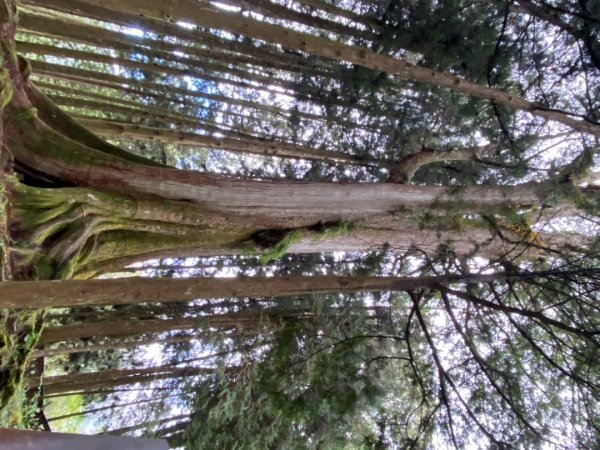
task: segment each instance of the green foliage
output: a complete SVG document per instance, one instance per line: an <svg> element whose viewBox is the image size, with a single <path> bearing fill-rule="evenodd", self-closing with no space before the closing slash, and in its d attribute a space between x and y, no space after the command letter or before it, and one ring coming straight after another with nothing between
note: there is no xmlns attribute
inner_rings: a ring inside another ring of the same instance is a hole
<svg viewBox="0 0 600 450"><path fill-rule="evenodd" d="M8 105L12 99L13 93L13 88L12 83L8 69L4 68L0 70L0 109L4 109Z"/></svg>
<svg viewBox="0 0 600 450"><path fill-rule="evenodd" d="M333 319L325 314L315 323L304 321L287 321L273 334L277 341L256 361L247 361L240 370L234 373L221 371L212 379L198 386L195 416L186 433L186 449L199 449L208 447L234 449L346 449L363 448L361 443L374 432L370 427L360 429L370 411L375 412L385 393L372 373L365 369L364 358L370 347L369 339L349 337L364 326L364 316L349 311Z"/></svg>
<svg viewBox="0 0 600 450"><path fill-rule="evenodd" d="M19 112L19 118L24 120L28 120L32 119L37 116L38 112L37 108L33 107L22 110L22 111Z"/></svg>

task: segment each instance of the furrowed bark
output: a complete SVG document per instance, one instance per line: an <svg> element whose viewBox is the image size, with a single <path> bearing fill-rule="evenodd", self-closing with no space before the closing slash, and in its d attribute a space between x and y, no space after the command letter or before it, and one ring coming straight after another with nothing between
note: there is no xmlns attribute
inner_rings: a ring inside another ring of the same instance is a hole
<svg viewBox="0 0 600 450"><path fill-rule="evenodd" d="M34 118L25 119L13 113L7 122L7 143L18 160L43 172L80 186L103 190L119 187L120 191L158 196L165 199L189 201L215 213L221 213L268 228L309 226L318 222L332 222L378 216L387 216L403 209L428 210L437 204L454 205L460 210L460 204L468 205L468 212L511 205L538 206L539 200L535 185L497 187L479 186L464 187L459 191L444 187L362 183L354 184L284 182L260 182L232 179L201 173L135 164L98 152L65 138Z"/></svg>

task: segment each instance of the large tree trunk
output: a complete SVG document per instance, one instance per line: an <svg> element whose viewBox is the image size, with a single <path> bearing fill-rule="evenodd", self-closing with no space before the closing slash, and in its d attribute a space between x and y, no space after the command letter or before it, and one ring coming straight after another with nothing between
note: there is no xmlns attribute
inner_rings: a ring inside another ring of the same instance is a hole
<svg viewBox="0 0 600 450"><path fill-rule="evenodd" d="M42 247L44 255L41 277L93 276L101 271L148 257L170 256L171 252L192 252L196 255L237 251L249 245L255 250L262 248L274 254L290 251L362 250L388 244L403 251L416 245L431 251L449 243L459 253L468 254L476 250L482 255L501 255L511 246L535 244L540 251L551 245L574 244L572 237L549 236L543 241L530 231L517 236L495 220L500 210L535 211L557 187L555 182L514 186L471 186L463 188L365 183L355 184L283 182L236 179L158 166L105 143L62 112L27 81L27 66L18 62L13 52L5 52L5 61L10 73L13 93L5 115L5 144L11 151L20 169L30 177L58 187L50 190L13 184L17 237ZM195 3L189 5L191 17L202 22L201 12L212 18L223 18L224 28L253 23L242 17L234 16ZM274 42L294 46L304 35L294 32L282 33L278 27L256 22L256 33L267 33ZM332 51L347 50L353 59L357 49L306 35L307 51L318 44ZM392 58L368 53L358 59L382 64L388 69L406 66ZM155 2L139 2L140 11L156 16ZM5 24L5 45L10 46L15 23ZM133 0L116 3L111 0L105 5L117 9L138 4ZM570 204L569 196L564 194L557 204L547 206L562 207ZM167 4L176 18L179 12L172 3Z"/></svg>

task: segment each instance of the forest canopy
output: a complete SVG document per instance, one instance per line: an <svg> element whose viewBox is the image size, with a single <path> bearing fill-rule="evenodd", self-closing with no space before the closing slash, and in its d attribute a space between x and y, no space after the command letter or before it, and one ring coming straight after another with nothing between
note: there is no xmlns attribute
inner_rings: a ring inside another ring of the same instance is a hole
<svg viewBox="0 0 600 450"><path fill-rule="evenodd" d="M600 5L590 0L440 0L218 0L0 0L0 139L0 269L0 426L167 438L171 448L275 449L596 448L600 445L600 272L599 267Z"/></svg>

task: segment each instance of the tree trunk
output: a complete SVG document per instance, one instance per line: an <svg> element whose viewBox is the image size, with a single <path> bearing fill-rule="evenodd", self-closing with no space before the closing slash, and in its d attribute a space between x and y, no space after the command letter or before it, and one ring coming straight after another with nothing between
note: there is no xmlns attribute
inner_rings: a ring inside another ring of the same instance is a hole
<svg viewBox="0 0 600 450"><path fill-rule="evenodd" d="M26 5L35 5L85 17L87 19L94 19L126 27L138 27L158 35L170 35L188 42L192 45L202 45L206 48L213 49L219 49L252 57L259 61L281 61L289 64L293 67L319 68L323 70L326 64L313 64L300 55L288 54L281 52L273 46L263 45L258 46L241 43L230 39L222 38L210 33L197 30L191 30L178 26L175 22L162 20L161 16L159 20L139 14L135 12L115 11L104 7L104 5L86 3L79 0L23 0L22 3Z"/></svg>
<svg viewBox="0 0 600 450"><path fill-rule="evenodd" d="M372 52L364 48L351 46L323 38L282 28L219 9L207 3L199 3L193 0L184 0L155 3L144 0L105 0L102 5L115 11L135 12L159 19L167 16L172 20L191 21L197 25L210 28L219 23L219 29L276 44L299 51L339 61L348 62L377 71L396 75L410 80L447 88L467 95L484 99L517 110L525 111L537 116L559 122L579 131L600 136L600 124L575 118L571 114L549 109L500 90L477 84L448 73L441 72L412 64L406 61L389 56ZM95 0L81 0L81 3L93 4Z"/></svg>
<svg viewBox="0 0 600 450"><path fill-rule="evenodd" d="M148 431L153 427L158 425L158 426L166 424L170 422L179 421L183 420L188 419L185 423L187 425L189 422L189 420L192 416L191 414L183 414L179 415L166 418L153 420L134 425L111 430L107 431L108 434L117 435L121 435L142 429Z"/></svg>
<svg viewBox="0 0 600 450"><path fill-rule="evenodd" d="M512 275L505 273L454 276L450 275L425 277L313 276L309 277L299 276L240 278L143 278L139 277L93 280L38 281L10 282L2 283L2 291L0 295L0 308L18 309L33 308L131 304L150 302L175 302L217 298L280 297L310 294L349 293L383 291L411 291L416 289L431 288L441 283L467 283L474 282L487 283L527 277L527 275Z"/></svg>
<svg viewBox="0 0 600 450"><path fill-rule="evenodd" d="M5 142L23 172L61 189L46 190L13 183L17 235L44 249L43 258L35 263L42 277L92 276L110 267L153 256L170 256L170 252L194 252L195 256L212 252L234 252L250 245L254 250L265 249L266 257L288 251L322 251L366 249L386 244L399 249L408 249L415 245L431 250L450 244L459 253L502 254L510 247L537 243L533 231L521 236L508 233L496 222L497 212L505 210L536 211L541 203L547 211L552 206L569 206L572 197L579 204L581 195L598 196L593 190L579 191L567 183L562 187L553 179L547 183L512 186L472 186L466 187L418 186L368 183L352 184L258 181L225 177L153 166L103 142L63 113L28 83L26 66L20 65L13 53L7 52L4 56L12 78L13 96L5 112ZM282 33L280 28L221 12L193 3L189 11L193 18L203 21L200 12L208 17L222 19L225 27L256 24L256 33L273 34L272 41L291 45L305 35L294 32ZM421 71L386 56L367 53L360 57L392 69L395 65ZM307 50L318 44L334 52L342 45L306 35ZM548 193L560 190L568 193L556 203L547 207ZM154 2L139 2L140 12L157 15ZM111 8L136 4L139 0L107 1ZM573 244L573 237L562 237L562 243ZM352 61L357 49L348 46Z"/></svg>
<svg viewBox="0 0 600 450"><path fill-rule="evenodd" d="M375 19L362 15L357 14L352 11L339 7L322 0L298 0L298 3L321 10L331 15L345 18L369 28L376 30L380 29L380 24Z"/></svg>
<svg viewBox="0 0 600 450"><path fill-rule="evenodd" d="M301 158L310 160L331 161L340 161L357 164L366 164L355 156L329 150L315 149L304 146L247 136L241 136L237 139L225 137L216 137L189 132L172 130L163 128L152 128L139 125L96 119L78 119L81 124L98 135L120 139L128 139L196 146L212 149L220 149L240 153L248 153L266 156L276 156L284 158Z"/></svg>
<svg viewBox="0 0 600 450"><path fill-rule="evenodd" d="M47 45L19 42L18 48L24 51L37 54L47 54L59 57L70 58L85 61L91 61L109 65L116 65L133 70L140 70L161 75L170 75L181 78L189 76L217 84L224 84L249 90L251 92L262 92L283 95L300 100L311 101L311 97L294 91L296 84L280 81L249 72L222 67L220 71L214 65L210 67L211 71L197 71L156 64L147 64L139 61L87 51L74 50Z"/></svg>
<svg viewBox="0 0 600 450"><path fill-rule="evenodd" d="M156 344L166 344L182 342L188 342L202 338L200 334L190 334L192 335L178 336L165 338L163 336L144 339L130 340L120 340L98 344L77 345L69 346L64 346L53 348L44 348L36 350L32 353L32 359L43 357L49 357L61 355L67 355L77 353L100 352L105 350L124 349L122 348L130 349L135 347Z"/></svg>
<svg viewBox="0 0 600 450"><path fill-rule="evenodd" d="M242 9L249 9L271 19L279 19L287 21L294 22L319 30L324 30L346 36L364 40L372 40L376 37L375 33L362 31L343 24L342 23L295 11L285 6L276 4L268 0L224 0L223 3L231 6L238 7Z"/></svg>
<svg viewBox="0 0 600 450"><path fill-rule="evenodd" d="M72 413L65 414L60 416L56 416L48 418L48 422L68 419L73 417L82 416L112 409L115 409L121 407L128 407L134 405L143 404L152 402L161 401L166 399L169 397L162 397L156 398L152 397L154 398L150 398L132 402L123 404L113 404L106 406L84 410Z"/></svg>
<svg viewBox="0 0 600 450"><path fill-rule="evenodd" d="M136 369L124 369L106 370L97 372L72 374L49 377L43 379L42 384L44 389L44 393L51 394L49 395L70 392L79 392L84 393L91 390L100 389L139 383L144 383L175 378L196 376L213 372L214 368L194 367L174 367L161 366L152 368ZM36 386L40 380L36 379L29 380L30 387Z"/></svg>
<svg viewBox="0 0 600 450"><path fill-rule="evenodd" d="M134 36L112 31L102 27L88 25L79 21L46 17L41 15L22 12L19 16L19 23L21 28L37 34L71 40L88 44L103 48L109 47L129 53L143 53L153 57L169 57L168 53L181 52L194 56L232 63L301 73L316 76L332 76L331 72L324 71L316 67L306 67L273 58L265 59L259 59L236 53L220 51L212 47L201 48L196 45L184 45Z"/></svg>
<svg viewBox="0 0 600 450"><path fill-rule="evenodd" d="M162 439L152 439L112 436L92 436L80 434L52 433L41 431L30 431L11 429L0 429L0 450L7 450L41 449L50 450L105 450L109 449L130 450L168 450L168 442Z"/></svg>
<svg viewBox="0 0 600 450"><path fill-rule="evenodd" d="M102 87L147 97L164 99L181 105L187 97L209 100L259 111L278 115L289 116L289 112L273 106L231 97L180 88L169 85L137 80L106 73L70 67L35 60L30 62L34 73L54 79L87 84L93 86ZM326 120L325 116L311 114L299 112L299 117L314 120Z"/></svg>
<svg viewBox="0 0 600 450"><path fill-rule="evenodd" d="M156 319L86 322L56 327L46 327L43 331L39 343L43 345L77 339L84 339L98 337L108 337L131 336L152 333L161 333L178 330L201 329L205 330L212 328L221 330L236 329L253 329L271 317L295 317L299 314L309 315L293 310L283 311L265 313L261 311L255 311L220 314L192 317L181 317L173 319Z"/></svg>

